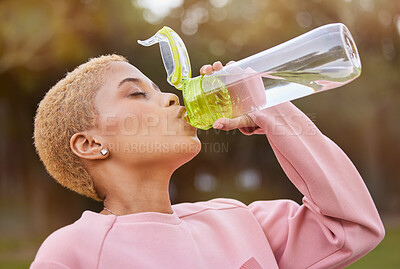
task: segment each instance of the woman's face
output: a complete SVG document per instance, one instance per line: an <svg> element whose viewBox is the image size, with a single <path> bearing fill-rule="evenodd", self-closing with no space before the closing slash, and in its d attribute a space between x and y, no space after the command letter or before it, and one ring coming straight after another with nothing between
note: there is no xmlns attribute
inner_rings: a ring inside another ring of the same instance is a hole
<svg viewBox="0 0 400 269"><path fill-rule="evenodd" d="M166 162L171 163L178 167L193 158L200 151L201 145L197 135L197 129L193 127L183 120L184 107L180 106L178 97L171 93L164 93L148 78L136 68L128 63L115 61L111 63L106 76L106 81L99 90L95 98L95 103L98 113L98 126L95 131L102 139L110 153L109 158L114 158L118 161L130 165L134 163Z"/></svg>

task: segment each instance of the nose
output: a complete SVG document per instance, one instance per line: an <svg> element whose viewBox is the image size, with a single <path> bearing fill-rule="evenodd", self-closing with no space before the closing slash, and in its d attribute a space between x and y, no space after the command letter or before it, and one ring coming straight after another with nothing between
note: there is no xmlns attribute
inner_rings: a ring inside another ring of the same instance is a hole
<svg viewBox="0 0 400 269"><path fill-rule="evenodd" d="M179 99L177 95L170 93L164 93L165 97L164 95L164 106L167 107L175 105L179 105Z"/></svg>

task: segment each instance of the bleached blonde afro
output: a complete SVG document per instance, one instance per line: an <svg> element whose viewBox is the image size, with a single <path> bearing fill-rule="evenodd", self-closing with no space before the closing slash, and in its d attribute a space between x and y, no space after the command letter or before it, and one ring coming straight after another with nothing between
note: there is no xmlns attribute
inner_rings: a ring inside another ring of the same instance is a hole
<svg viewBox="0 0 400 269"><path fill-rule="evenodd" d="M110 62L115 61L127 61L123 56L112 54L114 55L106 55L91 59L87 62L79 66L69 73L47 92L45 96L40 103L37 110L34 123L34 143L38 154L49 174L59 183L63 186L82 195L92 198L98 201L102 200L97 193L92 180L80 159L73 153L70 147L70 139L74 133L86 130L96 126L96 119L97 113L94 103L94 98L97 92L105 80L105 75L109 67Z"/></svg>

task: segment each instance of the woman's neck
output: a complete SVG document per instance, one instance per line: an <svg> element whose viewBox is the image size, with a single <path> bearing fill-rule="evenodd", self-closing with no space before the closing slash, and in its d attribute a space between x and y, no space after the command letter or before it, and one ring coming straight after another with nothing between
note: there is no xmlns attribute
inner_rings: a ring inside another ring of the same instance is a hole
<svg viewBox="0 0 400 269"><path fill-rule="evenodd" d="M106 184L104 206L115 214L118 215L123 215L144 212L156 212L169 214L173 214L169 194L169 182L173 171L158 169L147 171L141 168L140 171L126 171L126 173L115 173L115 175L110 175L109 180ZM101 214L111 214L107 211L103 210Z"/></svg>

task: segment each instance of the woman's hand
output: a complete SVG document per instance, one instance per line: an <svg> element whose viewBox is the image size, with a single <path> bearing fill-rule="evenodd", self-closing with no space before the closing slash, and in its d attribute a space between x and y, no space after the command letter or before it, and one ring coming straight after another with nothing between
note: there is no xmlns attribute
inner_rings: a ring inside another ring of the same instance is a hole
<svg viewBox="0 0 400 269"><path fill-rule="evenodd" d="M251 118L251 117L247 115L245 115L232 119L224 118L220 118L215 121L212 128L224 130L226 131L231 130L238 128L244 128L250 130L258 127ZM200 74L203 75L209 75L213 73L215 71L217 71L223 68L222 62L218 61L213 63L213 65L207 64L209 65L203 65L200 69ZM226 64L228 65L234 63L234 61L231 61Z"/></svg>

